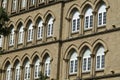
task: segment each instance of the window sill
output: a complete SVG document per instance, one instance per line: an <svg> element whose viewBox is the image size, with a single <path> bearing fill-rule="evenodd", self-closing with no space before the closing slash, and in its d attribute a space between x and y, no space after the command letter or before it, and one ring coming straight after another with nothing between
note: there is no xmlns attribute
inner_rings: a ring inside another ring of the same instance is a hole
<svg viewBox="0 0 120 80"><path fill-rule="evenodd" d="M52 36L47 36L47 39L54 37L51 35Z"/></svg>
<svg viewBox="0 0 120 80"><path fill-rule="evenodd" d="M34 5L30 5L29 8L30 9L31 9L35 7L35 3Z"/></svg>
<svg viewBox="0 0 120 80"><path fill-rule="evenodd" d="M69 73L69 76L76 76L78 74L76 73Z"/></svg>
<svg viewBox="0 0 120 80"><path fill-rule="evenodd" d="M105 25L98 25L97 29L98 28L105 28L106 27L106 23Z"/></svg>
<svg viewBox="0 0 120 80"><path fill-rule="evenodd" d="M33 42L31 41L27 41L28 44Z"/></svg>
<svg viewBox="0 0 120 80"><path fill-rule="evenodd" d="M81 73L83 74L90 74L90 71L85 71L83 72Z"/></svg>
<svg viewBox="0 0 120 80"><path fill-rule="evenodd" d="M92 31L92 27L88 28L84 28L85 33L87 31Z"/></svg>
<svg viewBox="0 0 120 80"><path fill-rule="evenodd" d="M14 45L9 45L9 48L14 47Z"/></svg>
<svg viewBox="0 0 120 80"><path fill-rule="evenodd" d="M14 14L18 11L11 11L11 14Z"/></svg>
<svg viewBox="0 0 120 80"><path fill-rule="evenodd" d="M45 2L39 2L39 6L44 5L45 5Z"/></svg>
<svg viewBox="0 0 120 80"><path fill-rule="evenodd" d="M75 31L71 33L72 35L80 33L78 32L80 31Z"/></svg>
<svg viewBox="0 0 120 80"><path fill-rule="evenodd" d="M18 46L22 45L24 43L18 43Z"/></svg>
<svg viewBox="0 0 120 80"><path fill-rule="evenodd" d="M25 8L21 8L20 11L25 11Z"/></svg>
<svg viewBox="0 0 120 80"><path fill-rule="evenodd" d="M104 72L104 69L99 69L94 72Z"/></svg>
<svg viewBox="0 0 120 80"><path fill-rule="evenodd" d="M43 38L38 38L37 41L41 41L42 39Z"/></svg>

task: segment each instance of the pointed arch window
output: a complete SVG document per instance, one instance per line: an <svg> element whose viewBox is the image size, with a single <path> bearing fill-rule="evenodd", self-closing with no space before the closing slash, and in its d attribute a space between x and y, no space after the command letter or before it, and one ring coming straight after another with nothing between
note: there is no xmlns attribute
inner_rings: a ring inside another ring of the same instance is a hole
<svg viewBox="0 0 120 80"><path fill-rule="evenodd" d="M47 25L47 37L49 37L53 35L53 18L51 16L50 18Z"/></svg>
<svg viewBox="0 0 120 80"><path fill-rule="evenodd" d="M85 13L85 17L84 21L85 19L84 23L85 21L84 25L84 29L89 29L93 27L93 16L92 12L93 12L92 8L88 8Z"/></svg>
<svg viewBox="0 0 120 80"><path fill-rule="evenodd" d="M3 0L2 2L2 6L5 10L7 7L7 0Z"/></svg>
<svg viewBox="0 0 120 80"><path fill-rule="evenodd" d="M17 9L17 5L18 7L17 2L19 0L13 0L12 3L12 11L16 11Z"/></svg>
<svg viewBox="0 0 120 80"><path fill-rule="evenodd" d="M12 28L11 31L9 38L9 44L10 46L14 45L14 28Z"/></svg>
<svg viewBox="0 0 120 80"><path fill-rule="evenodd" d="M15 80L20 80L20 64L18 63L15 68Z"/></svg>
<svg viewBox="0 0 120 80"><path fill-rule="evenodd" d="M104 69L105 63L105 56L104 51L105 51L103 46L100 46L97 51L96 56L96 70Z"/></svg>
<svg viewBox="0 0 120 80"><path fill-rule="evenodd" d="M20 27L18 35L18 44L24 43L23 42L24 34L23 25L20 25Z"/></svg>
<svg viewBox="0 0 120 80"><path fill-rule="evenodd" d="M91 51L88 49L86 49L83 55L83 59L82 68L83 72L87 72L90 71L91 67L91 56L90 58Z"/></svg>
<svg viewBox="0 0 120 80"><path fill-rule="evenodd" d="M101 26L106 25L106 5L104 3L103 6L102 4L98 10L98 26Z"/></svg>
<svg viewBox="0 0 120 80"><path fill-rule="evenodd" d="M47 57L45 63L45 75L49 77L50 75L50 57Z"/></svg>
<svg viewBox="0 0 120 80"><path fill-rule="evenodd" d="M72 74L78 73L77 72L77 61L78 63L77 57L77 53L74 51L71 56L70 59L70 66L69 73Z"/></svg>
<svg viewBox="0 0 120 80"><path fill-rule="evenodd" d="M41 19L38 24L38 29L37 33L38 31L37 38L37 39L41 39L43 35L43 21Z"/></svg>
<svg viewBox="0 0 120 80"><path fill-rule="evenodd" d="M6 70L6 80L12 80L11 77L12 79L11 70L11 65L8 65L7 69Z"/></svg>
<svg viewBox="0 0 120 80"><path fill-rule="evenodd" d="M79 31L80 25L80 14L77 10L76 12L74 12L72 19L72 33Z"/></svg>
<svg viewBox="0 0 120 80"><path fill-rule="evenodd" d="M24 72L25 70L24 75L24 80L30 80L30 62L28 60L25 65L25 67Z"/></svg>
<svg viewBox="0 0 120 80"><path fill-rule="evenodd" d="M35 80L37 78L39 78L40 68L40 60L38 58L35 63L34 72L34 76Z"/></svg>
<svg viewBox="0 0 120 80"><path fill-rule="evenodd" d="M30 23L28 29L28 42L33 40L33 33L34 35L33 30L33 25L34 24Z"/></svg>

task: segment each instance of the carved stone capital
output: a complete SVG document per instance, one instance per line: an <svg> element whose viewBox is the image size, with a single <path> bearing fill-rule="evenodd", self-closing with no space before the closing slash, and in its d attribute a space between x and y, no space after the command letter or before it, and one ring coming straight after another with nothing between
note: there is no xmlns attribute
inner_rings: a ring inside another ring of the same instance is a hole
<svg viewBox="0 0 120 80"><path fill-rule="evenodd" d="M92 12L94 16L95 15L97 14L97 11L94 11Z"/></svg>
<svg viewBox="0 0 120 80"><path fill-rule="evenodd" d="M91 54L89 55L93 58L95 55L96 54Z"/></svg>
<svg viewBox="0 0 120 80"><path fill-rule="evenodd" d="M63 58L64 61L67 62L70 60L68 59Z"/></svg>
<svg viewBox="0 0 120 80"><path fill-rule="evenodd" d="M35 66L32 64L30 64L31 69L33 67Z"/></svg>
<svg viewBox="0 0 120 80"><path fill-rule="evenodd" d="M66 20L70 22L71 20L71 18L69 18L65 17Z"/></svg>
<svg viewBox="0 0 120 80"><path fill-rule="evenodd" d="M80 18L84 18L84 15L80 14L82 15L79 15Z"/></svg>
<svg viewBox="0 0 120 80"><path fill-rule="evenodd" d="M81 56L77 56L78 61L79 60L83 58Z"/></svg>
<svg viewBox="0 0 120 80"><path fill-rule="evenodd" d="M27 31L27 28L23 28L24 31Z"/></svg>

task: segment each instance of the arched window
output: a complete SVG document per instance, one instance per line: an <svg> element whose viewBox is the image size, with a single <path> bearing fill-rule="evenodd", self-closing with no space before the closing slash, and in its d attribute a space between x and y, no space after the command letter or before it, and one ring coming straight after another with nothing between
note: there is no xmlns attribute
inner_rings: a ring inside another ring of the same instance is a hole
<svg viewBox="0 0 120 80"><path fill-rule="evenodd" d="M12 80L11 77L12 79L11 70L11 66L10 63L6 69L6 80Z"/></svg>
<svg viewBox="0 0 120 80"><path fill-rule="evenodd" d="M98 10L98 26L101 26L106 25L106 5L104 3L103 6L102 4Z"/></svg>
<svg viewBox="0 0 120 80"><path fill-rule="evenodd" d="M71 56L70 59L70 69L69 70L70 74L73 74L77 72L77 60L78 62L77 57L77 53L74 51Z"/></svg>
<svg viewBox="0 0 120 80"><path fill-rule="evenodd" d="M15 80L20 80L20 64L18 63L15 68Z"/></svg>
<svg viewBox="0 0 120 80"><path fill-rule="evenodd" d="M49 77L50 75L50 57L47 57L45 61L45 75Z"/></svg>
<svg viewBox="0 0 120 80"><path fill-rule="evenodd" d="M51 16L50 18L47 25L47 37L49 37L53 35L53 18Z"/></svg>
<svg viewBox="0 0 120 80"><path fill-rule="evenodd" d="M29 80L30 78L30 62L27 60L24 67L24 72L25 70L24 75L24 80Z"/></svg>
<svg viewBox="0 0 120 80"><path fill-rule="evenodd" d="M27 5L27 0L22 0L21 4L21 8L25 8Z"/></svg>
<svg viewBox="0 0 120 80"><path fill-rule="evenodd" d="M18 7L17 2L19 0L13 0L12 3L12 11L16 11L17 9L17 5Z"/></svg>
<svg viewBox="0 0 120 80"><path fill-rule="evenodd" d="M83 59L82 68L83 72L85 72L90 71L91 67L91 56L90 58L91 51L88 49L86 49L83 55Z"/></svg>
<svg viewBox="0 0 120 80"><path fill-rule="evenodd" d="M28 27L28 42L33 40L33 33L34 35L33 30L33 24L31 22Z"/></svg>
<svg viewBox="0 0 120 80"><path fill-rule="evenodd" d="M18 44L24 43L23 42L24 34L23 25L20 25L20 27L18 35Z"/></svg>
<svg viewBox="0 0 120 80"><path fill-rule="evenodd" d="M2 2L2 6L5 10L7 7L7 0L3 0Z"/></svg>
<svg viewBox="0 0 120 80"><path fill-rule="evenodd" d="M93 16L92 12L93 12L92 8L88 8L85 13L85 19L84 23L85 21L84 26L85 29L89 29L93 27Z"/></svg>
<svg viewBox="0 0 120 80"><path fill-rule="evenodd" d="M14 45L14 28L12 28L11 31L9 38L9 44L10 46Z"/></svg>
<svg viewBox="0 0 120 80"><path fill-rule="evenodd" d="M42 25L43 21L41 19L38 24L38 30L37 39L41 39L43 35L43 23Z"/></svg>
<svg viewBox="0 0 120 80"><path fill-rule="evenodd" d="M31 5L35 5L35 1L37 0L31 0L31 3L30 1Z"/></svg>
<svg viewBox="0 0 120 80"><path fill-rule="evenodd" d="M105 63L105 58L104 51L105 51L103 46L100 46L97 51L96 56L96 70L104 69Z"/></svg>
<svg viewBox="0 0 120 80"><path fill-rule="evenodd" d="M74 12L72 19L72 33L79 31L80 25L80 14L77 10L76 12Z"/></svg>
<svg viewBox="0 0 120 80"><path fill-rule="evenodd" d="M0 35L0 47L4 46L3 45L3 35Z"/></svg>
<svg viewBox="0 0 120 80"><path fill-rule="evenodd" d="M38 58L35 62L34 67L34 76L35 80L37 78L39 78L40 68L40 60Z"/></svg>

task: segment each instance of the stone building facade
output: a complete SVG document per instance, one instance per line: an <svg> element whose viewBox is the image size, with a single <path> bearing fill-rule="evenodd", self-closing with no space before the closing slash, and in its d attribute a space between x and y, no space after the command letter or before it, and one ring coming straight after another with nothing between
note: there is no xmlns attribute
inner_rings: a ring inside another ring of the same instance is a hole
<svg viewBox="0 0 120 80"><path fill-rule="evenodd" d="M119 19L120 13L119 14L120 8L120 0L1 0L0 2L1 6L7 11L10 17L10 21L6 24L12 32L6 37L1 36L0 43L2 52L0 56L0 80L38 80L40 76L39 75L40 71L49 78L46 80L120 80L120 57L119 59L120 53L120 17Z"/></svg>

